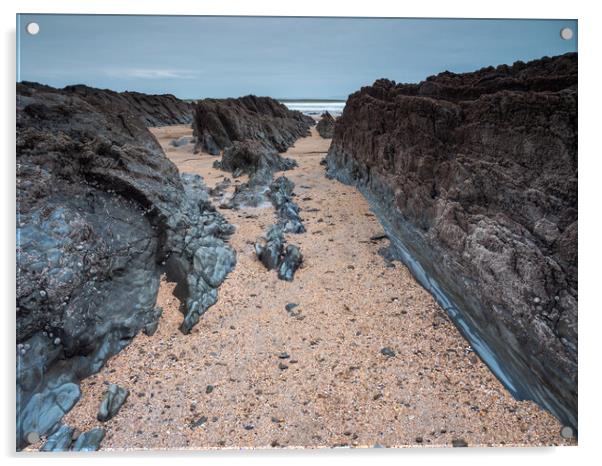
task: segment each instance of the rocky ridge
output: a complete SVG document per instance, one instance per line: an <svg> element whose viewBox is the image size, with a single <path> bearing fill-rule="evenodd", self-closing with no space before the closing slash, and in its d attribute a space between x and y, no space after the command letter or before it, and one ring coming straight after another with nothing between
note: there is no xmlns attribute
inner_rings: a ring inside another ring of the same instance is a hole
<svg viewBox="0 0 602 466"><path fill-rule="evenodd" d="M329 176L357 185L373 204L397 248L397 252L421 283L435 295L470 340L482 343L477 351L516 397L533 399L575 428L577 423L577 54L568 54L556 57L485 68L472 73L457 74L445 72L417 84L400 84L382 79L350 96L337 127L326 161Z"/></svg>
<svg viewBox="0 0 602 466"><path fill-rule="evenodd" d="M236 141L253 140L261 142L265 145L273 147L277 152L283 152L291 146L300 137L308 136L310 127L314 124L313 119L297 111L289 110L286 106L271 98L249 95L244 97L224 99L205 99L197 101L194 107L194 115L193 128L196 139L196 150L207 152L214 155L219 155L221 151L232 145Z"/></svg>

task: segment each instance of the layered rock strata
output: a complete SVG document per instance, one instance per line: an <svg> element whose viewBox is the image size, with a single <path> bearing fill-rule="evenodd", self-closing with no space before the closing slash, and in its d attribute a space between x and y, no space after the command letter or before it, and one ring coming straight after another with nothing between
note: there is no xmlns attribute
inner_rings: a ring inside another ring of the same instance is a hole
<svg viewBox="0 0 602 466"><path fill-rule="evenodd" d="M193 128L196 139L196 150L207 152L214 155L219 155L221 151L232 145L236 141L243 141L249 139L261 142L279 152L284 152L300 137L308 136L310 128L314 123L312 118L297 111L290 110L285 106L272 98L249 95L244 97L233 99L205 99L197 101L194 107L194 117Z"/></svg>
<svg viewBox="0 0 602 466"><path fill-rule="evenodd" d="M328 175L358 186L373 204L379 214L400 257L448 311L482 357L516 397L533 399L575 428L577 423L577 54L486 68L461 75L445 72L417 84L399 84L383 79L351 95L340 119L326 160Z"/></svg>

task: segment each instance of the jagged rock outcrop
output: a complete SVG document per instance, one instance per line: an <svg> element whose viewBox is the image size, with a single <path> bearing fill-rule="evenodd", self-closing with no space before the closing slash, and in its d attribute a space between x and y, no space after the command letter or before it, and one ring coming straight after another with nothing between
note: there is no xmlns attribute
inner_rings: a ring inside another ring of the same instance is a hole
<svg viewBox="0 0 602 466"><path fill-rule="evenodd" d="M217 288L235 261L234 251L224 242L234 229L210 205L206 188L199 177L181 177L139 117L123 108L116 110L115 99L104 99L105 92L79 92L23 83L17 85L17 285L16 320L17 356L17 448L24 447L29 432L42 436L54 432L62 416L71 409L80 396L78 381L100 369L106 360L127 345L137 332L158 319L155 304L161 270L165 266L184 302L186 329L217 299Z"/></svg>
<svg viewBox="0 0 602 466"><path fill-rule="evenodd" d="M577 420L577 54L568 54L557 57L485 68L472 73L456 74L445 72L417 84L399 84L383 79L351 95L341 116L327 157L328 175L359 186L375 206L405 260L420 281L437 296L466 334L470 332L483 358L516 396L534 399L560 417L562 421L575 427Z"/></svg>
<svg viewBox="0 0 602 466"><path fill-rule="evenodd" d="M316 126L316 130L321 137L328 139L333 137L334 133L335 122L335 118L327 111L322 114L320 119Z"/></svg>
<svg viewBox="0 0 602 466"><path fill-rule="evenodd" d="M302 255L298 246L292 245L286 245L282 228L278 225L272 225L265 236L257 241L254 246L257 257L268 270L278 269L277 270L279 280L292 281L296 271L302 263Z"/></svg>
<svg viewBox="0 0 602 466"><path fill-rule="evenodd" d="M267 201L268 187L273 179L273 172L278 171L290 170L297 166L297 162L293 159L283 157L274 149L270 146L266 146L263 142L253 140L235 141L235 142L225 150L221 160L217 160L212 164L216 168L231 172L235 178L245 174L249 175L249 181L236 186L233 196L221 205L221 207L235 209L247 206L256 207Z"/></svg>
<svg viewBox="0 0 602 466"><path fill-rule="evenodd" d="M309 135L309 129L314 123L312 118L297 111L289 110L286 106L271 98L249 95L241 98L217 99L205 99L197 101L194 107L194 117L193 128L196 139L196 150L206 152L217 155L236 141L242 141L248 139L259 141L279 152L285 152L298 138Z"/></svg>
<svg viewBox="0 0 602 466"><path fill-rule="evenodd" d="M118 114L129 113L138 117L146 126L150 127L192 123L193 117L193 107L191 103L181 100L170 94L155 95L129 91L119 93L111 90L94 88L83 85L72 85L64 88L63 92L76 94L93 104Z"/></svg>
<svg viewBox="0 0 602 466"><path fill-rule="evenodd" d="M278 223L284 232L293 233L304 233L306 230L299 215L300 209L298 205L292 200L295 183L283 176L281 176L271 183L268 194L277 213Z"/></svg>

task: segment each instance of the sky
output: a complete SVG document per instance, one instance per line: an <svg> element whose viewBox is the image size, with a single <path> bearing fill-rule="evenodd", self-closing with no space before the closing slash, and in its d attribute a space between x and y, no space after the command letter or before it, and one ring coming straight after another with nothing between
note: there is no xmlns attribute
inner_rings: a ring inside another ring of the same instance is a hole
<svg viewBox="0 0 602 466"><path fill-rule="evenodd" d="M577 51L577 20L489 20L243 17L48 15L26 14L17 16L17 81L34 81L57 87L73 84L82 84L119 91L132 90L149 93L171 93L181 98L236 97L248 94L267 95L275 98L344 99L351 93L379 78L386 78L401 82L418 82L441 71L464 72L491 65L506 64ZM40 32L33 36L26 33L26 24L37 21ZM559 30L569 26L574 32L572 40L562 40Z"/></svg>

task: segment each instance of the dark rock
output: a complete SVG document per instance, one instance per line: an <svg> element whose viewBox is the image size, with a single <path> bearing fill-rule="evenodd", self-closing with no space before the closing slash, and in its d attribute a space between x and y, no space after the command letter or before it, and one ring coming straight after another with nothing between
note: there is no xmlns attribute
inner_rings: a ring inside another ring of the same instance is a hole
<svg viewBox="0 0 602 466"><path fill-rule="evenodd" d="M48 437L45 443L41 448L40 451L50 452L51 451L58 452L62 452L69 451L71 445L73 441L74 428L64 425L62 425L52 434Z"/></svg>
<svg viewBox="0 0 602 466"><path fill-rule="evenodd" d="M256 427L252 424L245 424L244 427L245 430L252 430Z"/></svg>
<svg viewBox="0 0 602 466"><path fill-rule="evenodd" d="M190 424L190 428L193 429L201 426L207 422L208 420L207 416L201 416L200 418Z"/></svg>
<svg viewBox="0 0 602 466"><path fill-rule="evenodd" d="M288 365L284 364L286 363L281 362L278 365L278 367L280 370L284 370L288 369Z"/></svg>
<svg viewBox="0 0 602 466"><path fill-rule="evenodd" d="M105 430L101 428L94 428L89 431L81 434L77 439L73 445L72 451L96 451L100 448L100 444L104 438L105 434Z"/></svg>
<svg viewBox="0 0 602 466"><path fill-rule="evenodd" d="M259 140L246 139L241 141L235 141L227 147L220 161L214 162L214 167L227 171L232 172L239 170L243 173L251 175L262 169L268 169L273 172L293 169L298 165L295 160L281 156L272 146L266 144Z"/></svg>
<svg viewBox="0 0 602 466"><path fill-rule="evenodd" d="M192 139L194 139L188 136L182 136L181 138L175 139L170 142L170 145L177 148L178 147L184 146L190 143L191 143Z"/></svg>
<svg viewBox="0 0 602 466"><path fill-rule="evenodd" d="M305 116L301 112L289 110L286 106L268 97L258 97L250 95L235 99L205 99L197 101L194 108L194 120L193 125L194 135L197 139L196 149L216 155L237 141L252 139L263 143L274 148L279 152L284 152L300 137L309 136L309 129L313 124L311 117Z"/></svg>
<svg viewBox="0 0 602 466"><path fill-rule="evenodd" d="M282 229L277 225L273 225L268 231L265 240L255 243L255 251L257 256L264 266L269 270L275 269L279 266L284 245L284 238Z"/></svg>
<svg viewBox="0 0 602 466"><path fill-rule="evenodd" d="M298 307L298 304L296 303L287 303L285 306L285 308L287 312L291 312L294 308Z"/></svg>
<svg viewBox="0 0 602 466"><path fill-rule="evenodd" d="M327 139L332 138L334 134L335 124L335 119L330 113L326 111L321 116L321 118L317 124L316 129L320 136Z"/></svg>
<svg viewBox="0 0 602 466"><path fill-rule="evenodd" d="M387 347L385 347L380 350L381 354L387 357L389 357L391 358L396 356L396 353L391 349Z"/></svg>
<svg viewBox="0 0 602 466"><path fill-rule="evenodd" d="M104 394L99 410L97 414L97 419L102 422L105 422L114 417L118 412L129 396L129 390L123 388L115 384L109 384L108 390Z"/></svg>
<svg viewBox="0 0 602 466"><path fill-rule="evenodd" d="M452 440L452 446L455 447L468 447L468 445L466 441L462 439L456 439Z"/></svg>
<svg viewBox="0 0 602 466"><path fill-rule="evenodd" d="M269 196L277 212L278 223L282 228L284 232L293 233L302 233L306 231L299 214L300 208L292 199L294 187L294 183L284 176L280 176L270 185Z"/></svg>
<svg viewBox="0 0 602 466"><path fill-rule="evenodd" d="M214 388L214 386L212 385L207 385L206 390L206 394L209 394L213 392Z"/></svg>
<svg viewBox="0 0 602 466"><path fill-rule="evenodd" d="M455 74L447 71L418 84L399 84L383 79L349 96L343 115L337 120L335 133L327 158L329 176L357 185L375 206L400 255L418 279L452 313L458 316L495 359L491 365L515 397L535 400L572 426L576 426L577 416L577 54L568 54L556 57L485 68L473 73ZM534 296L542 299L538 305L533 302Z"/></svg>
<svg viewBox="0 0 602 466"><path fill-rule="evenodd" d="M294 277L294 274L302 262L302 255L298 246L288 244L286 248L284 255L278 268L278 277L283 280L292 281Z"/></svg>
<svg viewBox="0 0 602 466"><path fill-rule="evenodd" d="M17 449L26 445L25 435L30 432L48 435L79 397L78 381L100 370L106 360L126 346L141 329L157 319L154 306L164 261L169 277L178 283L176 290L184 301L188 330L205 310L216 301L218 282L235 261L233 250L224 242L234 229L212 208L202 178L186 175L181 177L138 115L130 112L128 103L108 92L82 87L59 90L36 84L19 83L17 87L17 162L18 166L17 283L17 352ZM205 251L195 263L194 257L201 247Z"/></svg>
<svg viewBox="0 0 602 466"><path fill-rule="evenodd" d="M143 329L144 333L148 336L153 336L158 328L159 320L163 312L163 309L159 307L154 309L153 315L151 317L151 321L146 324Z"/></svg>
<svg viewBox="0 0 602 466"><path fill-rule="evenodd" d="M290 358L290 355L286 352L282 352L278 354L278 358L281 359L286 359ZM288 309L287 310L288 312Z"/></svg>
<svg viewBox="0 0 602 466"><path fill-rule="evenodd" d="M122 113L134 115L140 119L143 124L150 127L192 123L193 117L193 108L191 104L185 101L181 100L170 94L152 95L128 91L119 93L110 90L93 88L83 85L66 86L61 92L78 96L95 106L102 107L116 114Z"/></svg>

